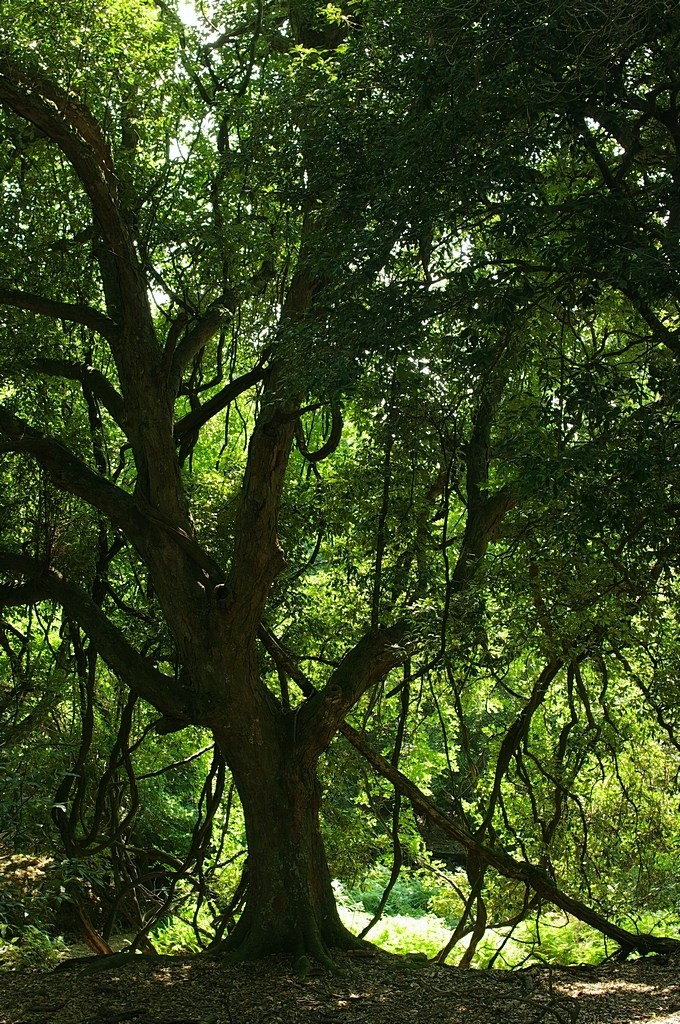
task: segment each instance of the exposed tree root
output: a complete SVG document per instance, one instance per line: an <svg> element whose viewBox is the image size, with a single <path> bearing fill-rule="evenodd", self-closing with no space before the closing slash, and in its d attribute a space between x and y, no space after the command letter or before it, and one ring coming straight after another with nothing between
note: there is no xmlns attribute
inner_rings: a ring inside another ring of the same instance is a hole
<svg viewBox="0 0 680 1024"><path fill-rule="evenodd" d="M340 973L331 953L331 947L344 950L369 948L371 944L356 937L343 926L333 929L331 934L324 935L322 929L312 914L305 915L303 921L292 925L285 931L262 919L256 921L256 911L246 907L236 926L229 936L210 947L207 954L224 956L231 963L256 960L273 953L284 953L292 956L298 973L303 977L308 973L313 960L334 973Z"/></svg>

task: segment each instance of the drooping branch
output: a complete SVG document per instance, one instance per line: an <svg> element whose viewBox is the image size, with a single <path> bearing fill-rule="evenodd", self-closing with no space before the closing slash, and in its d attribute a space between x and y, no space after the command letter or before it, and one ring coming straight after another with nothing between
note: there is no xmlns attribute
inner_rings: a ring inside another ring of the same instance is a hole
<svg viewBox="0 0 680 1024"><path fill-rule="evenodd" d="M524 861L517 861L508 854L482 843L462 828L452 819L438 810L414 783L371 747L352 726L343 721L338 728L352 745L366 758L376 771L391 782L420 811L483 863L492 867L505 877L524 882L539 894L541 898L563 910L568 914L586 923L619 944L625 952L637 951L643 954L653 952L665 954L680 952L680 941L648 934L633 934L608 921L594 910L560 890L541 868Z"/></svg>
<svg viewBox="0 0 680 1024"><path fill-rule="evenodd" d="M563 663L555 657L552 657L542 671L532 689L529 699L520 713L508 730L502 742L497 759L493 788L488 801L487 812L477 834L481 838L492 821L496 805L500 797L502 783L513 756L528 734L534 714L543 702L553 681L561 668Z"/></svg>
<svg viewBox="0 0 680 1024"><path fill-rule="evenodd" d="M483 866L491 866L505 877L523 882L541 898L591 926L619 944L624 952L656 953L675 953L680 951L680 941L647 934L632 934L610 922L591 908L569 896L558 888L543 869L525 861L517 861L504 851L487 845L463 828L452 818L438 810L418 787L394 765L371 747L356 729L341 719L332 731L339 731L359 751L378 773L391 782L397 791L408 798L416 809L459 843ZM298 719L302 719L306 711L321 694L305 676L269 629L261 625L258 635L277 664L281 665L296 682L308 699L298 715ZM543 674L548 676L554 666L550 662ZM349 654L356 656L360 644Z"/></svg>
<svg viewBox="0 0 680 1024"><path fill-rule="evenodd" d="M335 403L331 405L332 413L332 420L331 431L325 443L316 452L309 452L302 430L301 424L298 419L295 433L298 449L305 459L311 463L316 463L330 456L337 448L342 437L343 425L343 419L339 406Z"/></svg>
<svg viewBox="0 0 680 1024"><path fill-rule="evenodd" d="M85 363L78 363L70 361L47 358L34 359L31 365L37 372L56 377L78 381L88 388L109 413L118 426L125 432L125 408L122 396L101 371Z"/></svg>
<svg viewBox="0 0 680 1024"><path fill-rule="evenodd" d="M0 440L0 452L13 452L32 454L48 473L53 483L60 489L78 496L107 515L113 523L134 536L137 531L137 521L138 514L133 497L96 473L60 442L31 427L5 407L0 405L0 438L3 433L9 440Z"/></svg>
<svg viewBox="0 0 680 1024"><path fill-rule="evenodd" d="M0 288L0 304L8 305L55 319L63 320L89 327L108 339L117 338L120 328L106 315L87 305L63 302L15 289Z"/></svg>
<svg viewBox="0 0 680 1024"><path fill-rule="evenodd" d="M51 600L62 606L70 617L76 621L92 641L101 657L132 691L142 697L163 713L177 719L191 720L191 698L185 687L175 679L162 673L132 647L120 629L114 625L83 588L64 579L58 572L27 556L1 551L0 556L0 572L25 577L26 583L11 583L0 586L0 606L34 604L40 601Z"/></svg>

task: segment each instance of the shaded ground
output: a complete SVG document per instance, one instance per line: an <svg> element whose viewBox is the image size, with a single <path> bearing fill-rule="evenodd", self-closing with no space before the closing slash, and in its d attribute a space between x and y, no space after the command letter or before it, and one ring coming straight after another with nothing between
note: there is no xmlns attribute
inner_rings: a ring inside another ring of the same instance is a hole
<svg viewBox="0 0 680 1024"><path fill-rule="evenodd" d="M0 973L0 1021L4 1024L163 1024L352 1024L537 1024L637 1024L654 1020L656 1024L680 1024L680 957L655 957L624 964L605 964L599 967L561 968L536 967L518 972L465 971L380 952L365 958L338 953L337 961L344 973L338 977L314 968L303 982L287 958L272 958L256 963L231 966L218 958L167 958L133 957L132 962L93 972L91 965L50 974Z"/></svg>

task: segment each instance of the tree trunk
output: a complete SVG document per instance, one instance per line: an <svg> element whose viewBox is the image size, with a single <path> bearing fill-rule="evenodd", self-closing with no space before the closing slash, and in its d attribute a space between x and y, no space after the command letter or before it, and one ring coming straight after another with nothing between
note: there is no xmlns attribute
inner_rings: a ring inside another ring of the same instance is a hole
<svg viewBox="0 0 680 1024"><path fill-rule="evenodd" d="M232 770L244 811L248 850L248 884L245 908L234 930L219 947L220 951L230 952L235 960L250 960L276 953L292 954L296 960L306 956L332 967L331 949L360 948L365 945L345 928L338 915L319 824L321 788L316 775L316 759L305 759L292 735L283 739L275 756L269 749L253 745L234 751L234 745L216 733L216 740ZM288 719L292 733L291 715Z"/></svg>

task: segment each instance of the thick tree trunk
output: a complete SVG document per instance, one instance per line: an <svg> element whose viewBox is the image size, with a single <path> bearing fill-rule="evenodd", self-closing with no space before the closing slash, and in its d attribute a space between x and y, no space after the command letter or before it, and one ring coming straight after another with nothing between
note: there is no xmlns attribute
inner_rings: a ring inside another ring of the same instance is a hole
<svg viewBox="0 0 680 1024"><path fill-rule="evenodd" d="M236 751L216 732L216 739L231 767L244 810L248 848L248 884L245 908L235 928L219 948L239 960L254 959L275 953L292 954L296 960L306 956L332 966L332 949L361 948L364 944L346 929L338 915L319 825L321 788L316 776L316 761L306 762L290 736L275 756L270 750L254 746Z"/></svg>

